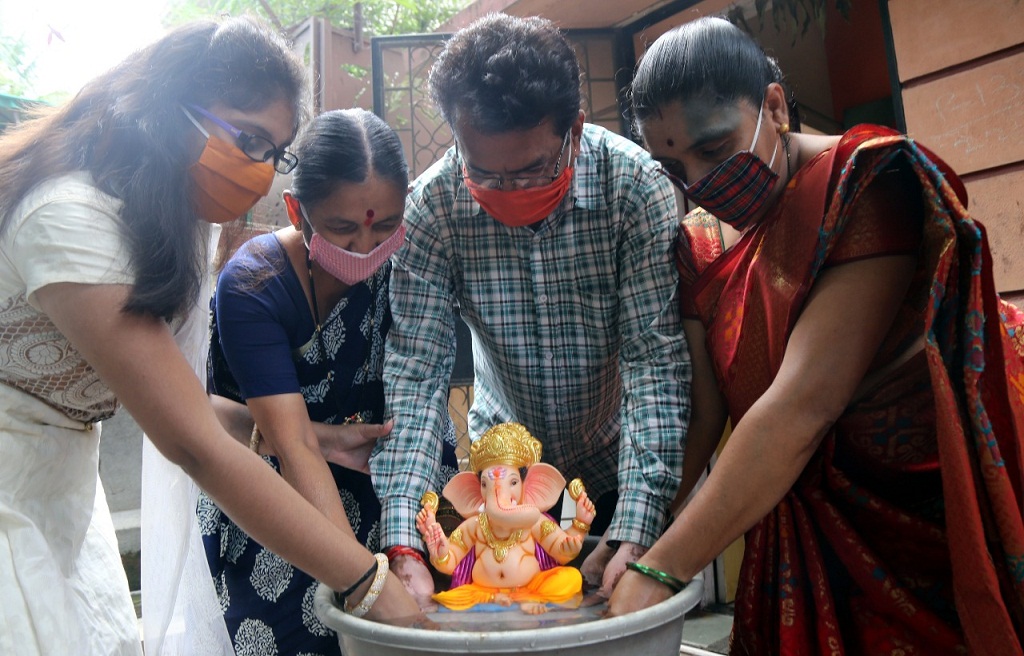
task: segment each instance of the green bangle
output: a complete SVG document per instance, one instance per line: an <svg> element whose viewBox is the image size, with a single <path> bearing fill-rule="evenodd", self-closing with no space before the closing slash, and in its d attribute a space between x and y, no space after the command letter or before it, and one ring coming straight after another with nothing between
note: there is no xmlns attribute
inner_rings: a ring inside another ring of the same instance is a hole
<svg viewBox="0 0 1024 656"><path fill-rule="evenodd" d="M650 578L666 586L672 590L673 594L681 592L688 584L665 572L650 567L637 562L627 562L626 568L632 570Z"/></svg>

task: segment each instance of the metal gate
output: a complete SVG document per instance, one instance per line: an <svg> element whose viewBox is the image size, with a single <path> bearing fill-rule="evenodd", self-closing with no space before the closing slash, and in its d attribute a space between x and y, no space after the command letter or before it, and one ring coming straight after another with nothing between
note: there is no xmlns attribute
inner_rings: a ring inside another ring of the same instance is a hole
<svg viewBox="0 0 1024 656"><path fill-rule="evenodd" d="M373 108L375 113L387 122L400 136L406 151L411 176L416 177L443 155L452 142L452 133L429 98L427 84L428 72L451 34L420 34L376 37L371 40L372 58ZM628 134L621 88L629 81L616 73L632 74L632 39L620 30L571 30L566 33L576 51L582 70L581 100L588 122L598 124L620 134Z"/></svg>

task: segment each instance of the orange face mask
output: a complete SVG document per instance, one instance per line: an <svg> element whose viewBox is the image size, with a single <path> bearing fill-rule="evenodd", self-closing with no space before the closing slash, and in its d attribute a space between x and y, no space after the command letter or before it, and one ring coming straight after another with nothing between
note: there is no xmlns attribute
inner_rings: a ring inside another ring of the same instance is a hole
<svg viewBox="0 0 1024 656"><path fill-rule="evenodd" d="M491 216L500 222L511 227L524 227L544 219L556 209L568 191L573 175L573 167L567 166L551 184L539 187L508 191L486 188L475 183L464 175L464 182L474 200Z"/></svg>
<svg viewBox="0 0 1024 656"><path fill-rule="evenodd" d="M244 214L269 192L275 173L272 163L253 161L235 146L211 134L199 159L190 169L195 188L195 202L199 216L210 223L222 223L233 220Z"/></svg>

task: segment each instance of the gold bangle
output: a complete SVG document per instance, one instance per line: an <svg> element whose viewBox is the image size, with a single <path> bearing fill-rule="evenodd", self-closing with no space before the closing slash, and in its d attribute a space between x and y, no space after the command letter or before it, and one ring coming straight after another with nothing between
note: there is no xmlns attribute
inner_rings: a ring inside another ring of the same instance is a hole
<svg viewBox="0 0 1024 656"><path fill-rule="evenodd" d="M258 453L258 449L262 438L261 432L256 424L254 424L250 438L249 446L252 451Z"/></svg>
<svg viewBox="0 0 1024 656"><path fill-rule="evenodd" d="M574 518L572 521L572 527L584 533L589 533L592 525L585 523L578 519Z"/></svg>
<svg viewBox="0 0 1024 656"><path fill-rule="evenodd" d="M448 562L451 556L451 552L449 549L444 556L439 558L435 558L434 561L436 565L443 565Z"/></svg>
<svg viewBox="0 0 1024 656"><path fill-rule="evenodd" d="M388 575L389 569L389 562L387 556L381 553L376 553L374 556L377 562L377 567L375 576L368 591L360 602L351 607L346 604L344 608L348 613L354 617L364 617L370 610L382 591Z"/></svg>

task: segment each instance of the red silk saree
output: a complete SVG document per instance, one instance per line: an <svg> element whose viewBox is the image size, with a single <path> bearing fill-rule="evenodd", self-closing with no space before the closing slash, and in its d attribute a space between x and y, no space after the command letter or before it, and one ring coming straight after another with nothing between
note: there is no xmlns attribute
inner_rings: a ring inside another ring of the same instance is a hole
<svg viewBox="0 0 1024 656"><path fill-rule="evenodd" d="M859 392L782 501L747 534L736 602L731 654L818 654L1020 654L1024 625L1024 522L1022 516L1024 413L1024 315L995 294L985 230L965 212L966 196L958 179L912 141L886 128L860 126L847 133L837 145L801 167L770 214L724 253L714 217L698 211L683 220L678 251L684 317L698 317L707 329L707 344L734 426L771 384L780 366L790 333L809 291L823 268L861 257L912 252L918 255L918 270L904 303ZM878 177L896 168L921 186L920 217L882 217L862 226L861 192Z"/></svg>

